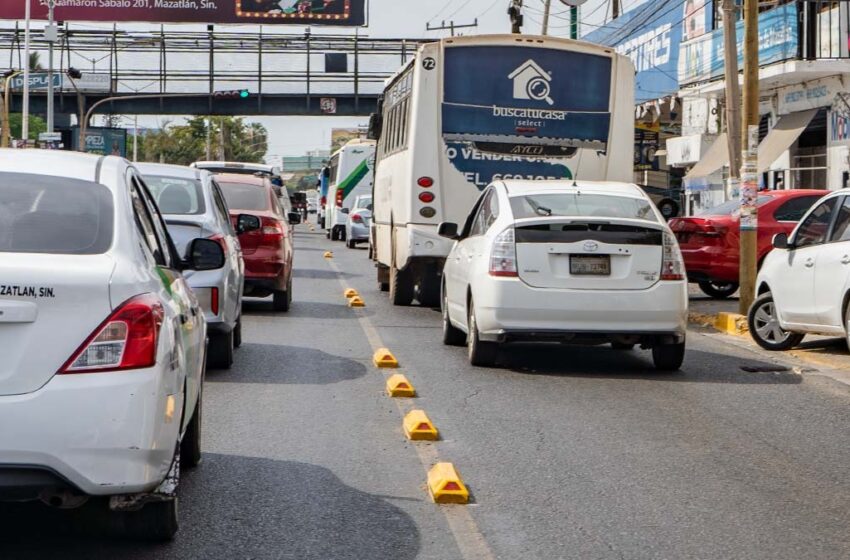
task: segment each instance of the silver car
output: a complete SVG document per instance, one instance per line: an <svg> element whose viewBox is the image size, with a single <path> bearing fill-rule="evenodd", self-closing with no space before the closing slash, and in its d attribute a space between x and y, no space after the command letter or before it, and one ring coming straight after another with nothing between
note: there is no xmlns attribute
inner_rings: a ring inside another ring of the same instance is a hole
<svg viewBox="0 0 850 560"><path fill-rule="evenodd" d="M234 349L241 345L241 309L244 278L244 264L237 234L232 225L226 201L210 172L181 166L157 164L138 164L137 166L157 203L179 255L183 255L189 242L197 237L209 238L219 243L225 251L226 259L225 266L217 270L186 273L186 279L203 307L208 326L209 342L207 361L210 368L228 369L232 366ZM247 216L239 221L240 227L251 227Z"/></svg>
<svg viewBox="0 0 850 560"><path fill-rule="evenodd" d="M354 201L353 208L344 210L348 210L345 229L345 237L347 248L354 248L357 243L370 241L370 229L372 218L372 195L358 195Z"/></svg>

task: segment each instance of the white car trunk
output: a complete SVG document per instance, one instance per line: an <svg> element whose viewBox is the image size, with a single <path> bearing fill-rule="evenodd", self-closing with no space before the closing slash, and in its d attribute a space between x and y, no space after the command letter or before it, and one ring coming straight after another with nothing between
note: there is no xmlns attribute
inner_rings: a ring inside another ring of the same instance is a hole
<svg viewBox="0 0 850 560"><path fill-rule="evenodd" d="M86 256L42 254L0 253L0 347L2 354L0 361L0 395L13 395L33 392L45 385L95 329L107 318L111 311L109 284L114 267L113 259L105 255Z"/></svg>
<svg viewBox="0 0 850 560"><path fill-rule="evenodd" d="M663 250L663 228L659 225L641 220L548 218L518 221L515 228L517 260L519 277L530 286L542 288L580 289L640 290L649 288L659 281Z"/></svg>

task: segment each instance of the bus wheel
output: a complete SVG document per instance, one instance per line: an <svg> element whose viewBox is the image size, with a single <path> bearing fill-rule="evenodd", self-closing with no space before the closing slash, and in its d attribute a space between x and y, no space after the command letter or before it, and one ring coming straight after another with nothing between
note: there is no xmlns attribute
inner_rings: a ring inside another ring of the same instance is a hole
<svg viewBox="0 0 850 560"><path fill-rule="evenodd" d="M405 270L398 270L394 264L390 269L390 281L389 286L390 298L393 304L397 306L410 306L414 298L414 288L412 276L409 268Z"/></svg>
<svg viewBox="0 0 850 560"><path fill-rule="evenodd" d="M440 277L436 273L429 269L423 273L420 277L416 287L416 298L423 307L438 307L440 304Z"/></svg>

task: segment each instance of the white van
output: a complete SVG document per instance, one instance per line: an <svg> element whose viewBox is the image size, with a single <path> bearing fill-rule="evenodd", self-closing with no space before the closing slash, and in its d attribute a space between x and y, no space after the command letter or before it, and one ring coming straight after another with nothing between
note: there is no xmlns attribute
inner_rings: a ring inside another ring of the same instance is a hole
<svg viewBox="0 0 850 560"><path fill-rule="evenodd" d="M372 195L374 161L376 142L371 140L355 140L350 141L332 155L329 165L329 184L325 217L325 229L332 240L345 241L345 230L347 215L357 195Z"/></svg>

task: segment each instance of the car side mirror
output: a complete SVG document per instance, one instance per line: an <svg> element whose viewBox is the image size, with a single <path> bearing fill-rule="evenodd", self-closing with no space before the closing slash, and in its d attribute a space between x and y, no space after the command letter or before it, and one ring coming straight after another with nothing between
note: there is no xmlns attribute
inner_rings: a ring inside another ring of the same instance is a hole
<svg viewBox="0 0 850 560"><path fill-rule="evenodd" d="M240 214L237 218L237 225L236 230L239 235L253 231L259 230L261 227L261 222L258 216L244 214Z"/></svg>
<svg viewBox="0 0 850 560"><path fill-rule="evenodd" d="M290 225L296 225L301 223L301 214L297 212L289 212L288 215L288 221Z"/></svg>
<svg viewBox="0 0 850 560"><path fill-rule="evenodd" d="M772 240L772 244L774 248L779 249L788 249L793 247L789 242L788 236L785 232L774 235Z"/></svg>
<svg viewBox="0 0 850 560"><path fill-rule="evenodd" d="M210 239L202 238L196 238L190 243L186 260L184 262L184 268L197 271L217 270L223 267L225 263L225 255L223 247L217 242Z"/></svg>
<svg viewBox="0 0 850 560"><path fill-rule="evenodd" d="M348 208L343 208L340 210L342 214L348 214L350 213L350 209Z"/></svg>
<svg viewBox="0 0 850 560"><path fill-rule="evenodd" d="M369 212L373 211L373 206L372 204L368 204L366 208Z"/></svg>
<svg viewBox="0 0 850 560"><path fill-rule="evenodd" d="M438 235L450 239L455 240L459 239L458 230L458 226L456 223L448 222L441 222L438 227Z"/></svg>
<svg viewBox="0 0 850 560"><path fill-rule="evenodd" d="M374 140L379 140L381 136L382 131L383 119L383 115L379 113L374 113L370 115L370 117L367 132L367 139Z"/></svg>

